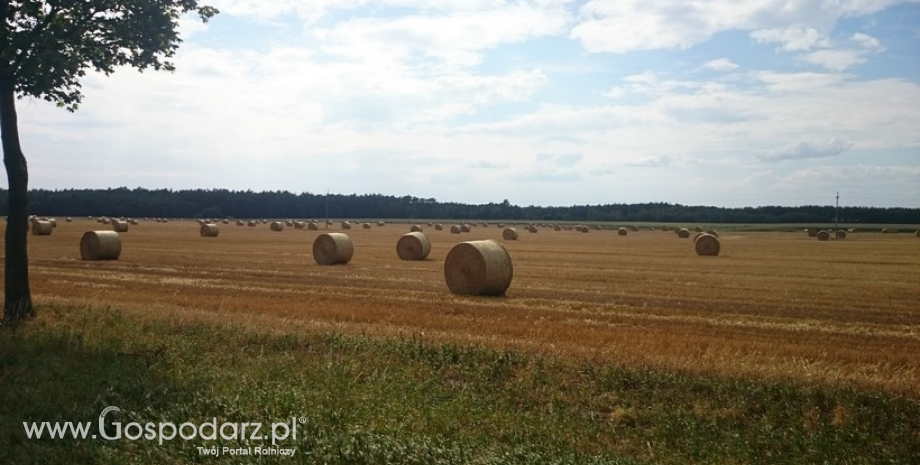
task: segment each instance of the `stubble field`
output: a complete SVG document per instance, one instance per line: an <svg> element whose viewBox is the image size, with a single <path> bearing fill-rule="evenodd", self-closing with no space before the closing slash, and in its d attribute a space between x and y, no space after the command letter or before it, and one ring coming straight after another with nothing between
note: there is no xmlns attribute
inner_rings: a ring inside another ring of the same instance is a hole
<svg viewBox="0 0 920 465"><path fill-rule="evenodd" d="M611 230L586 232L542 230L532 235L519 226L520 240L504 242L514 263L514 279L505 297L464 297L451 294L444 283L443 264L450 247L459 241L502 238L502 230L494 226L459 235L424 227L433 247L426 262L399 261L394 244L410 227L404 223L347 231L355 247L354 259L344 266L318 266L312 259L311 244L320 231L297 230L271 231L266 223L255 226L220 225L219 238L200 237L195 221L142 222L121 235L123 251L117 262L80 261L79 240L85 230L110 230L110 226L79 218L72 223L60 222L51 236L29 236L32 291L37 305L86 305L87 310L106 305L137 316L194 322L234 323L258 330L285 334L327 332L385 338L416 337L439 343L471 344L599 364L669 370L688 374L876 390L920 398L920 239L912 234L856 233L841 241L820 242L799 232L722 232L722 253L717 257L697 257L690 239L680 239L672 232L642 230L621 237ZM329 231L341 231L337 222Z"/></svg>

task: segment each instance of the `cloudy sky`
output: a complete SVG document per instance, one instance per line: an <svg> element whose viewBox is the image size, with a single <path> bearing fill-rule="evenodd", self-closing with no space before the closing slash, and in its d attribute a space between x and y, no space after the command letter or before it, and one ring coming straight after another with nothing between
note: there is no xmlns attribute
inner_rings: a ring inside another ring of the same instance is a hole
<svg viewBox="0 0 920 465"><path fill-rule="evenodd" d="M832 204L839 189L842 205L920 207L920 0L210 0L222 13L204 26L190 17L182 22L183 42L173 74L120 70L110 77L91 75L83 79L85 103L72 114L36 99L19 100L20 133L30 168L30 187L54 189L119 187L210 188L402 195L475 203L507 200L517 205L564 205L658 201L696 205L734 206Z"/></svg>

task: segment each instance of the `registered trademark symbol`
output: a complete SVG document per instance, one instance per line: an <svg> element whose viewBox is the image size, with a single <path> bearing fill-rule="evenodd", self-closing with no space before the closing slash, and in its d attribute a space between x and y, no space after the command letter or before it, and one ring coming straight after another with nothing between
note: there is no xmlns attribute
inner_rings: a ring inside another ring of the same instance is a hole
<svg viewBox="0 0 920 465"><path fill-rule="evenodd" d="M305 416L301 416L299 419L299 423L304 424L308 423L307 422L307 418Z"/></svg>

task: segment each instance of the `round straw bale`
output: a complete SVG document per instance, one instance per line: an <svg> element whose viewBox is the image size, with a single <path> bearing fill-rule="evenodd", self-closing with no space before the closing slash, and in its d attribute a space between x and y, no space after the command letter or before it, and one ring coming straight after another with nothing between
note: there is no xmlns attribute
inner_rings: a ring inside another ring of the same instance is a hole
<svg viewBox="0 0 920 465"><path fill-rule="evenodd" d="M503 230L502 236L504 240L517 240L518 238L518 233L515 227L508 227Z"/></svg>
<svg viewBox="0 0 920 465"><path fill-rule="evenodd" d="M385 226L386 223L383 221L378 221L377 224L378 227L382 227Z"/></svg>
<svg viewBox="0 0 920 465"><path fill-rule="evenodd" d="M823 230L818 232L816 236L819 241L828 241L830 238L830 233L827 231Z"/></svg>
<svg viewBox="0 0 920 465"><path fill-rule="evenodd" d="M556 224L556 225L553 226L554 231L561 231L563 230L561 225Z"/></svg>
<svg viewBox="0 0 920 465"><path fill-rule="evenodd" d="M920 238L920 230L917 230L915 234L916 236L916 237Z"/></svg>
<svg viewBox="0 0 920 465"><path fill-rule="evenodd" d="M51 222L52 227L56 228L57 226L57 220L54 218L50 218L45 221L48 221L50 224Z"/></svg>
<svg viewBox="0 0 920 465"><path fill-rule="evenodd" d="M537 233L538 231L537 227L533 225L529 225L527 229L529 233Z"/></svg>
<svg viewBox="0 0 920 465"><path fill-rule="evenodd" d="M429 254L431 249L431 245L429 240L423 232L417 231L405 234L398 239L396 246L397 256L402 260L425 260Z"/></svg>
<svg viewBox="0 0 920 465"><path fill-rule="evenodd" d="M444 274L447 285L451 292L462 295L495 296L504 294L512 282L513 270L511 258L504 246L499 242L490 240L457 243L450 249L444 263Z"/></svg>
<svg viewBox="0 0 920 465"><path fill-rule="evenodd" d="M690 231L686 228L680 228L677 232L678 237L681 238L689 238L690 234Z"/></svg>
<svg viewBox="0 0 920 465"><path fill-rule="evenodd" d="M289 227L293 227L294 225L294 221L289 219L285 221L285 226Z"/></svg>
<svg viewBox="0 0 920 465"><path fill-rule="evenodd" d="M347 222L349 221L344 221L342 222L341 223L341 229L346 230L350 230L351 228L351 223Z"/></svg>
<svg viewBox="0 0 920 465"><path fill-rule="evenodd" d="M628 233L627 229L624 227L620 227L618 230L618 235L622 236L626 236Z"/></svg>
<svg viewBox="0 0 920 465"><path fill-rule="evenodd" d="M880 233L887 234L890 232L888 228L884 228L880 231L882 232Z"/></svg>
<svg viewBox="0 0 920 465"><path fill-rule="evenodd" d="M703 256L715 256L719 255L720 249L720 242L717 237L707 233L702 233L694 240L694 246L697 254Z"/></svg>
<svg viewBox="0 0 920 465"><path fill-rule="evenodd" d="M230 220L229 219L226 219L222 220L222 222L224 225L228 225L230 224Z"/></svg>
<svg viewBox="0 0 920 465"><path fill-rule="evenodd" d="M211 223L201 225L200 230L200 236L205 237L218 237L219 233L219 229L217 225L212 223Z"/></svg>
<svg viewBox="0 0 920 465"><path fill-rule="evenodd" d="M285 223L279 221L275 221L270 224L270 230L272 231L279 232L283 231L285 227Z"/></svg>
<svg viewBox="0 0 920 465"><path fill-rule="evenodd" d="M638 232L639 231L639 227L636 225L631 225L630 227L630 231L634 232Z"/></svg>
<svg viewBox="0 0 920 465"><path fill-rule="evenodd" d="M422 232L423 230L422 226L419 224L415 224L411 226L410 231L411 232Z"/></svg>
<svg viewBox="0 0 920 465"><path fill-rule="evenodd" d="M137 225L139 224L138 220L134 219L131 219L127 222L131 225Z"/></svg>
<svg viewBox="0 0 920 465"><path fill-rule="evenodd" d="M348 235L343 233L322 233L314 240L313 247L313 257L317 264L322 265L326 265L347 264L352 258L354 251L353 245Z"/></svg>
<svg viewBox="0 0 920 465"><path fill-rule="evenodd" d="M837 230L835 233L835 238L839 240L846 239L847 234L846 231L842 230Z"/></svg>
<svg viewBox="0 0 920 465"><path fill-rule="evenodd" d="M706 233L710 235L715 236L717 239L719 236L719 235L716 231L712 230L707 230Z"/></svg>
<svg viewBox="0 0 920 465"><path fill-rule="evenodd" d="M461 225L461 232L466 233L467 233L471 232L471 228L469 224L465 224Z"/></svg>
<svg viewBox="0 0 920 465"><path fill-rule="evenodd" d="M305 229L306 227L306 223L302 221L298 221L294 223L294 228L297 229Z"/></svg>
<svg viewBox="0 0 920 465"><path fill-rule="evenodd" d="M244 226L245 224L245 222L241 220L237 220L236 223L237 226Z"/></svg>
<svg viewBox="0 0 920 465"><path fill-rule="evenodd" d="M33 235L49 235L53 233L54 227L51 222L47 221L32 221L31 224L31 231Z"/></svg>
<svg viewBox="0 0 920 465"><path fill-rule="evenodd" d="M69 223L73 221L72 217L68 217L64 220Z"/></svg>
<svg viewBox="0 0 920 465"><path fill-rule="evenodd" d="M113 229L116 233L127 232L129 229L129 222L112 219L111 222Z"/></svg>
<svg viewBox="0 0 920 465"><path fill-rule="evenodd" d="M809 237L817 237L819 230L815 228L808 228L810 229L806 229L806 231Z"/></svg>
<svg viewBox="0 0 920 465"><path fill-rule="evenodd" d="M373 226L369 223L363 223L362 226L363 229L371 229L372 227Z"/></svg>
<svg viewBox="0 0 920 465"><path fill-rule="evenodd" d="M434 227L436 231L442 231L443 229L443 225L439 223L434 226Z"/></svg>
<svg viewBox="0 0 920 465"><path fill-rule="evenodd" d="M83 234L80 243L81 260L117 260L121 252L121 241L118 233L113 231L88 231Z"/></svg>
<svg viewBox="0 0 920 465"><path fill-rule="evenodd" d="M457 225L452 225L450 229L450 232L453 234L460 234L462 230L461 226Z"/></svg>
<svg viewBox="0 0 920 465"><path fill-rule="evenodd" d="M307 224L307 229L313 231L319 230L318 229L318 223L314 222L311 222Z"/></svg>
<svg viewBox="0 0 920 465"><path fill-rule="evenodd" d="M247 223L248 226L251 227L255 227L257 224L258 223L254 220L249 220Z"/></svg>
<svg viewBox="0 0 920 465"><path fill-rule="evenodd" d="M700 233L704 231L703 230L702 227L698 226L695 226L694 228L694 232Z"/></svg>

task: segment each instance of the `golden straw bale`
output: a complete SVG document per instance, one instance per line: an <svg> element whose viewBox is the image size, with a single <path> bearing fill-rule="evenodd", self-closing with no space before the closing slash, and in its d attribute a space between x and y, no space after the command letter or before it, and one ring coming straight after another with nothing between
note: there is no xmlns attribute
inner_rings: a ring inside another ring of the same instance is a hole
<svg viewBox="0 0 920 465"><path fill-rule="evenodd" d="M121 252L121 243L119 233L112 231L88 231L83 234L80 243L81 260L117 260Z"/></svg>
<svg viewBox="0 0 920 465"><path fill-rule="evenodd" d="M347 264L353 256L354 252L354 248L349 236L343 233L325 233L320 235L314 240L313 247L313 257L317 264L322 265L328 265Z"/></svg>
<svg viewBox="0 0 920 465"><path fill-rule="evenodd" d="M720 252L720 241L717 237L707 233L703 233L695 238L694 247L697 254L703 256L717 256Z"/></svg>
<svg viewBox="0 0 920 465"><path fill-rule="evenodd" d="M397 242L396 249L398 257L402 260L425 260L429 254L431 249L430 241L424 233L419 231L414 231L401 236Z"/></svg>
<svg viewBox="0 0 920 465"><path fill-rule="evenodd" d="M500 242L489 240L483 240L459 243L452 247L447 256L444 263L444 274L447 285L451 292L462 295L493 296L504 295L511 283L513 276L513 268L511 258L504 246Z"/></svg>
<svg viewBox="0 0 920 465"><path fill-rule="evenodd" d="M219 230L218 225L212 223L209 223L201 225L200 230L200 237L219 237Z"/></svg>
<svg viewBox="0 0 920 465"><path fill-rule="evenodd" d="M31 222L31 231L33 235L42 236L47 235L51 235L54 229L54 227L51 222L47 221L40 221L36 220Z"/></svg>

